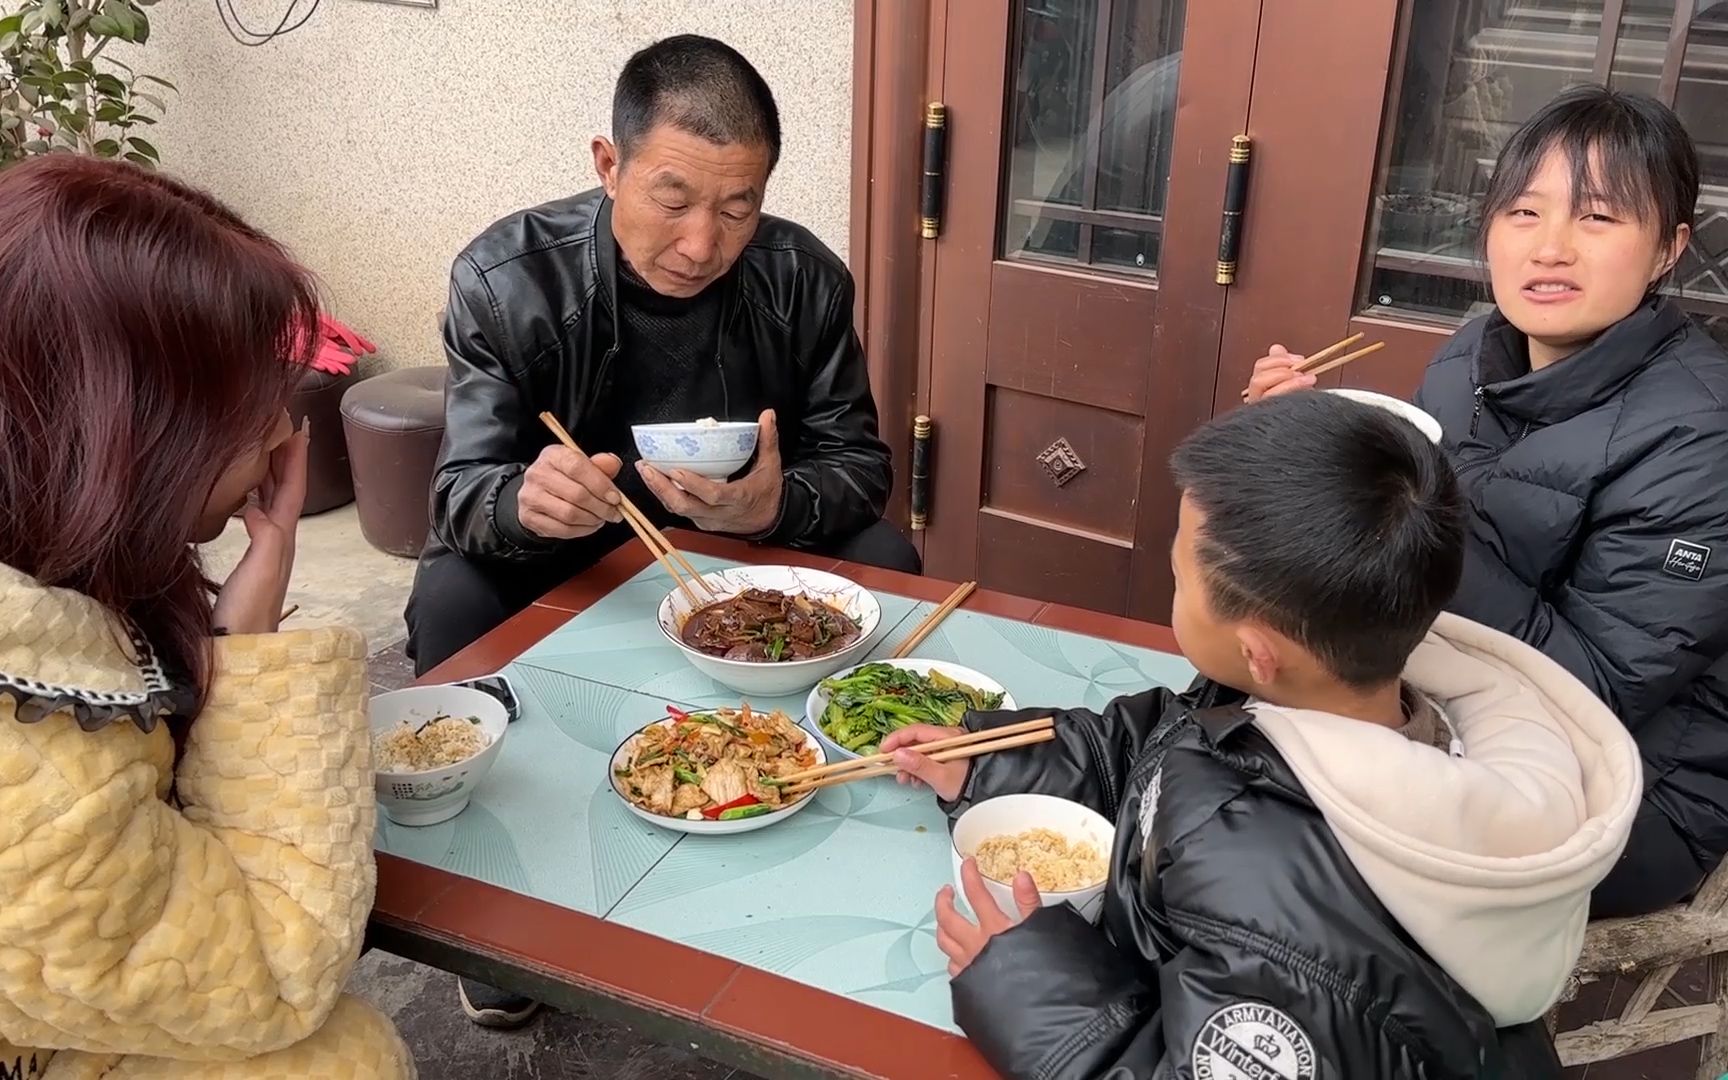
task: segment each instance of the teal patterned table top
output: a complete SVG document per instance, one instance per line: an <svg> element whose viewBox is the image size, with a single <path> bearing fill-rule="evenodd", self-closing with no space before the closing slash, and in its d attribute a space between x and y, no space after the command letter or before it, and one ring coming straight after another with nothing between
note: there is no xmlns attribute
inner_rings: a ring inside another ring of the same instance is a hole
<svg viewBox="0 0 1728 1080"><path fill-rule="evenodd" d="M657 828L631 815L611 791L606 770L617 743L674 704L690 709L736 703L736 695L691 669L655 625L654 609L672 583L656 565L641 572L519 657L507 670L523 706L490 773L463 814L441 825L410 829L380 820L379 849L621 924L859 1000L932 1026L953 1031L944 960L934 941L933 895L951 876L947 824L930 794L878 779L824 790L802 813L767 829L726 837L694 837ZM960 662L998 679L1023 706L1102 706L1112 698L1154 685L1186 686L1194 672L1182 658L996 617L959 611L924 640L916 655ZM884 656L934 605L879 593L884 618L871 656ZM802 697L751 703L804 717ZM729 564L692 555L702 571Z"/></svg>

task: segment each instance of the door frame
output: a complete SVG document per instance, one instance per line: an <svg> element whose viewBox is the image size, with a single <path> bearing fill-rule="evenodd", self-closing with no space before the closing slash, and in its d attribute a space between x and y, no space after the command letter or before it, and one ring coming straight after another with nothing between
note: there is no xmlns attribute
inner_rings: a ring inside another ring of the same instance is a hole
<svg viewBox="0 0 1728 1080"><path fill-rule="evenodd" d="M1120 493L1137 501L1132 547L1127 553L1126 615L1159 622L1169 617L1171 588L1167 554L1174 532L1178 493L1168 477L1167 460L1179 439L1211 415L1215 384L1214 367L1228 290L1214 282L1231 138L1247 120L1259 3L1189 1L1182 45L1184 54L1208 57L1208 63L1181 65L1172 145L1189 166L1173 170L1163 216L1184 226L1164 231L1155 299L1158 316L1145 328L1150 340L1137 491ZM1010 6L1000 0L950 0L955 26L983 46L952 48L945 57L950 97L949 169L953 176L943 235L936 243L933 311L941 313L931 336L931 401L939 439L930 506L934 533L925 550L927 565L936 576L965 576L980 558L977 513L984 500L983 451L987 424L979 393L985 384L993 271L1005 264L998 257L1003 138L1013 46ZM1115 283L1110 276L1075 268L1077 277Z"/></svg>
<svg viewBox="0 0 1728 1080"><path fill-rule="evenodd" d="M1235 285L1182 287L1176 274L1160 284L1161 301L1185 312L1174 326L1161 319L1157 347L1165 355L1196 351L1193 368L1217 371L1209 385L1150 386L1148 392L1192 399L1194 424L1234 406L1254 360L1274 340L1300 351L1360 331L1389 344L1385 355L1326 376L1326 382L1406 394L1453 327L1360 313L1373 204L1407 30L1409 3L1380 0L1312 0L1304 6L1261 4L1257 37L1236 47L1254 49L1252 83L1230 87L1196 65L1184 67L1179 95L1178 145L1184 123L1199 130L1194 112L1229 117L1255 141L1253 167ZM1004 0L854 0L853 125L849 259L857 281L856 317L895 474L888 519L907 525L912 423L960 374L944 362L957 345L934 319L937 301L964 300L966 281L943 281L942 254L966 244L994 246L1000 164L998 112L988 134L998 166L989 190L989 235L971 236L955 217L956 186L948 184L945 231L936 241L919 239L917 205L922 166L922 115L925 102L944 100L945 86L987 77L1001 101L1010 46ZM937 417L930 511L933 519L980 493L979 433ZM1209 175L1171 188L1167 211L1220 220L1226 147L1194 147L1208 158ZM1135 557L1167 545L1174 528L1174 488L1138 508ZM1191 0L1183 48L1205 46L1208 33L1223 33L1225 5ZM1168 617L1167 585L1131 579L1129 615L1158 622ZM978 154L983 133L965 117L950 116L949 173ZM952 16L984 41L983 26L1001 30L1002 56L981 48L948 55L947 26ZM1141 477L1163 475L1167 452L1186 431L1147 433ZM932 571L965 576L975 564L928 545L925 533L912 534ZM1164 256L1210 267L1216 251L1197 248Z"/></svg>

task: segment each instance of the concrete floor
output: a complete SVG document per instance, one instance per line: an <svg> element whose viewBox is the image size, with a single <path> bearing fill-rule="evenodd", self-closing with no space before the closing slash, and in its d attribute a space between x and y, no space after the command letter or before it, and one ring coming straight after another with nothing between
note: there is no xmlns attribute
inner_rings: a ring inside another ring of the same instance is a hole
<svg viewBox="0 0 1728 1080"><path fill-rule="evenodd" d="M350 989L392 1015L414 1054L423 1080L480 1077L523 1080L753 1080L749 1076L682 1050L657 1044L614 1022L579 1014L544 1012L517 1032L491 1032L468 1023L460 1012L454 976L375 949L361 959L351 976ZM288 601L301 606L287 626L344 623L363 630L372 650L370 675L376 693L398 688L412 681L412 670L401 649L404 632L401 614L412 582L414 562L381 553L364 543L353 505L304 519L300 528L294 577ZM245 551L245 528L235 520L221 538L204 548L207 569L218 581Z"/></svg>
<svg viewBox="0 0 1728 1080"><path fill-rule="evenodd" d="M479 1076L519 1080L749 1080L753 1078L685 1051L656 1044L611 1021L578 1014L542 1012L526 1029L508 1033L489 1032L466 1022L460 1013L453 976L376 950L359 961L349 987L394 1017L427 1080ZM379 553L362 539L353 506L306 518L301 525L295 575L288 602L301 605L289 626L342 622L364 631L372 647L371 678L377 692L399 688L412 680L412 670L401 650L404 631L401 615L412 581L414 562ZM1697 1066L1699 1045L1694 1041L1594 1066L1566 1070L1567 1080L1690 1080ZM1634 979L1619 979L1591 986L1563 1010L1563 1030L1619 1012L1635 988ZM218 578L244 552L245 532L237 522L204 552L211 574ZM1696 1004L1708 999L1703 964L1691 964L1681 971L1665 1004Z"/></svg>

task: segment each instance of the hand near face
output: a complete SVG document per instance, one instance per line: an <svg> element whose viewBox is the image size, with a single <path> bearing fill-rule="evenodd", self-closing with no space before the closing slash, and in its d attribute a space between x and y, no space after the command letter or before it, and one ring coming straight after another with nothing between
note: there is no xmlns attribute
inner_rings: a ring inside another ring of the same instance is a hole
<svg viewBox="0 0 1728 1080"><path fill-rule="evenodd" d="M245 553L219 590L212 614L213 627L231 634L259 634L276 632L290 582L295 555L297 528L306 495L309 452L309 429L304 426L270 451L268 472L242 515L249 542Z"/></svg>
<svg viewBox="0 0 1728 1080"><path fill-rule="evenodd" d="M757 464L744 476L731 482L714 481L678 468L667 474L642 461L636 466L646 486L668 511L686 518L703 531L749 536L766 532L778 522L784 481L774 411L766 410L759 416Z"/></svg>

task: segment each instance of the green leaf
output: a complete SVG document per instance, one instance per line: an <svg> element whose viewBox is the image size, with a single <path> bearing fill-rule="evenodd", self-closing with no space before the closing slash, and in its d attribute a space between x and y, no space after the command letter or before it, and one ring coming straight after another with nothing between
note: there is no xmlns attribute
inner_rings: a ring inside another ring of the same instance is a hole
<svg viewBox="0 0 1728 1080"><path fill-rule="evenodd" d="M97 92L105 96L118 98L126 95L128 89L126 83L116 76L106 73L102 73L95 76L94 82Z"/></svg>
<svg viewBox="0 0 1728 1080"><path fill-rule="evenodd" d="M108 101L98 106L94 117L98 122L109 123L117 122L125 118L128 111L124 105L118 102Z"/></svg>
<svg viewBox="0 0 1728 1080"><path fill-rule="evenodd" d="M64 22L65 12L62 0L42 0L41 7L45 23L52 27L58 27Z"/></svg>
<svg viewBox="0 0 1728 1080"><path fill-rule="evenodd" d="M135 99L141 100L151 105L159 112L167 112L167 107L165 101L161 98L155 95L139 91L132 94Z"/></svg>
<svg viewBox="0 0 1728 1080"><path fill-rule="evenodd" d="M62 118L64 126L74 132L81 134L87 131L89 126L89 118L81 113L67 112Z"/></svg>
<svg viewBox="0 0 1728 1080"><path fill-rule="evenodd" d="M22 122L21 118L15 115L0 115L0 131L9 131L21 126Z"/></svg>
<svg viewBox="0 0 1728 1080"><path fill-rule="evenodd" d="M22 21L20 29L22 33L29 35L37 34L44 26L46 19L44 12L40 8L23 13Z"/></svg>
<svg viewBox="0 0 1728 1080"><path fill-rule="evenodd" d="M21 27L24 13L20 12L0 18L0 34L21 32Z"/></svg>
<svg viewBox="0 0 1728 1080"><path fill-rule="evenodd" d="M160 161L159 151L148 141L140 137L132 136L125 140L137 151L155 161Z"/></svg>
<svg viewBox="0 0 1728 1080"><path fill-rule="evenodd" d="M140 76L141 81L151 82L157 84L177 93L178 88L174 83L162 78L151 75Z"/></svg>
<svg viewBox="0 0 1728 1080"><path fill-rule="evenodd" d="M114 139L102 139L95 143L93 149L97 156L105 158L111 158L116 156L120 153L121 147L120 143Z"/></svg>
<svg viewBox="0 0 1728 1080"><path fill-rule="evenodd" d="M157 123L157 119L152 117L145 113L139 112L133 112L127 120L127 124L140 124L153 125Z"/></svg>
<svg viewBox="0 0 1728 1080"><path fill-rule="evenodd" d="M0 55L9 52L16 47L20 39L20 34L14 30L9 31L0 32Z"/></svg>
<svg viewBox="0 0 1728 1080"><path fill-rule="evenodd" d="M40 153L47 152L51 147L49 142L43 139L35 139L23 143L22 148L27 153Z"/></svg>
<svg viewBox="0 0 1728 1080"><path fill-rule="evenodd" d="M128 152L124 155L125 159L144 166L148 168L154 168L156 164L152 159L136 152Z"/></svg>
<svg viewBox="0 0 1728 1080"><path fill-rule="evenodd" d="M144 44L148 42L151 28L148 18L142 11L135 8L130 8L133 26L133 43Z"/></svg>
<svg viewBox="0 0 1728 1080"><path fill-rule="evenodd" d="M90 34L100 37L127 39L125 29L117 19L106 13L94 16L90 21L87 28Z"/></svg>
<svg viewBox="0 0 1728 1080"><path fill-rule="evenodd" d="M83 85L89 82L89 76L80 71L72 70L68 70L58 73L53 80L60 85L65 86Z"/></svg>

